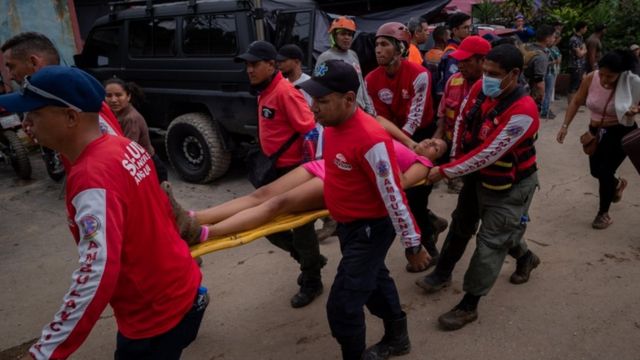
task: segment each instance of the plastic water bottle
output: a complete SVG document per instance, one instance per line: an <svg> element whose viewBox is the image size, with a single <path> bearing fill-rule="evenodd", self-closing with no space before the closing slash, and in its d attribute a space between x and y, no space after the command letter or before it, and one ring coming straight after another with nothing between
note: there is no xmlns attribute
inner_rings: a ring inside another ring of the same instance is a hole
<svg viewBox="0 0 640 360"><path fill-rule="evenodd" d="M318 143L319 135L317 128L314 128L305 134L303 142L303 162L307 162L310 161L315 160L316 148Z"/></svg>
<svg viewBox="0 0 640 360"><path fill-rule="evenodd" d="M202 286L201 285L198 289L197 297L194 305L196 309L196 311L202 311L206 308L209 303L209 299L208 290L206 287Z"/></svg>

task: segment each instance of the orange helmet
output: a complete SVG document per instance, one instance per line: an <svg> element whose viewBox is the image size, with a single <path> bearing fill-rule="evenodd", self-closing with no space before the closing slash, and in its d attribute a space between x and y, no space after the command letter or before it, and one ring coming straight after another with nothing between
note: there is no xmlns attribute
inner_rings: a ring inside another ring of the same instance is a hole
<svg viewBox="0 0 640 360"><path fill-rule="evenodd" d="M333 20L330 27L328 31L330 34L333 30L340 29L345 29L354 32L356 32L356 25L355 21L346 17L347 16L342 16Z"/></svg>
<svg viewBox="0 0 640 360"><path fill-rule="evenodd" d="M397 22L389 22L380 26L376 34L376 38L382 36L389 37L405 43L407 47L411 41L411 34L408 29L404 24Z"/></svg>

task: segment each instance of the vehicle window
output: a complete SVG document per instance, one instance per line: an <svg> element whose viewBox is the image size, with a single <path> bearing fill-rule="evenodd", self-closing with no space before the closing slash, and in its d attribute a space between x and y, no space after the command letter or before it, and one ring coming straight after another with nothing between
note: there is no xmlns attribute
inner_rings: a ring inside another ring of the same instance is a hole
<svg viewBox="0 0 640 360"><path fill-rule="evenodd" d="M236 25L234 14L208 14L195 16L185 17L183 21L183 42L182 46L184 54L191 55L228 56L237 54Z"/></svg>
<svg viewBox="0 0 640 360"><path fill-rule="evenodd" d="M118 49L119 45L120 35L119 27L112 27L108 28L97 28L91 33L85 44L83 54L84 60L88 63L85 65L93 67L112 66L120 64L119 53Z"/></svg>
<svg viewBox="0 0 640 360"><path fill-rule="evenodd" d="M133 57L150 57L154 56L163 57L176 55L175 38L175 19L160 19L131 21L129 24L129 54Z"/></svg>
<svg viewBox="0 0 640 360"><path fill-rule="evenodd" d="M293 13L280 13L277 18L277 22L276 31L274 39L274 45L278 48L286 44L297 44L306 53L309 46L311 31L311 12L297 12Z"/></svg>

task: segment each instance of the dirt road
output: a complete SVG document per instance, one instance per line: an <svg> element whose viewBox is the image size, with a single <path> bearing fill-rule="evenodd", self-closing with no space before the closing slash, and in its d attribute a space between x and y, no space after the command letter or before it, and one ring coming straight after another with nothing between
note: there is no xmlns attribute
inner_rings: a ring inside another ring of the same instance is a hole
<svg viewBox="0 0 640 360"><path fill-rule="evenodd" d="M453 286L440 294L427 296L413 284L418 275L405 273L403 252L399 241L391 248L387 263L397 283L404 309L408 314L413 350L405 359L640 359L640 236L637 228L640 217L640 177L627 159L619 171L630 183L621 203L612 205L611 213L614 223L608 230L593 230L590 225L597 210L597 183L588 173L587 157L582 154L578 144L578 135L586 128L587 112L580 112L563 146L554 141L563 113L555 120L543 120L538 143L541 187L532 204L530 225L526 235L530 248L540 256L542 263L527 284L514 286L507 281L516 264L508 259L493 290L480 304L478 321L457 332L443 332L437 328L437 317L455 305L461 297L462 278L469 260L470 248L454 273ZM324 308L339 257L337 238L330 238L321 244L321 250L330 260L324 271L325 294L307 308L291 309L288 300L296 291L297 267L289 256L262 239L241 247L204 256L204 284L212 292L212 301L202 325L199 337L184 353L183 359L335 359L339 357L338 345L330 335ZM11 358L6 351L38 336L42 327L50 321L69 285L71 273L77 265L77 253L67 227L63 200L59 198L62 186L47 179L41 159L34 155L35 181L18 183L7 166L0 166L0 313L0 358ZM202 208L249 192L251 188L244 176L241 165L224 178L211 185L194 185L181 182L172 174L178 197L191 208ZM74 359L112 359L115 346L115 320L108 308ZM434 191L431 202L436 213L449 216L457 199L442 186ZM382 335L381 322L369 315L367 340L370 345Z"/></svg>

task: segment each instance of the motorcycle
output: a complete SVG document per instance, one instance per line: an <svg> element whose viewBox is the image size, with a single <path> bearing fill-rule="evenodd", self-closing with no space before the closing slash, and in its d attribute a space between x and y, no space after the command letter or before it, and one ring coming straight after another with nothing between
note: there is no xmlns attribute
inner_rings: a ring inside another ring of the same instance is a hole
<svg viewBox="0 0 640 360"><path fill-rule="evenodd" d="M65 176L65 170L59 153L51 149L41 146L41 154L46 166L46 170L48 174L51 179L57 182Z"/></svg>
<svg viewBox="0 0 640 360"><path fill-rule="evenodd" d="M11 165L19 178L27 180L31 178L32 169L28 155L28 150L25 145L19 137L17 133L21 128L21 122L19 117L15 114L8 113L1 109L0 110L0 160Z"/></svg>

